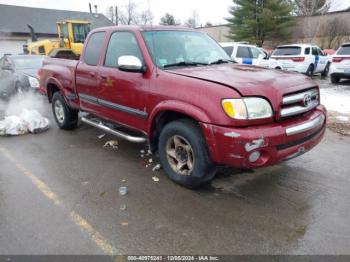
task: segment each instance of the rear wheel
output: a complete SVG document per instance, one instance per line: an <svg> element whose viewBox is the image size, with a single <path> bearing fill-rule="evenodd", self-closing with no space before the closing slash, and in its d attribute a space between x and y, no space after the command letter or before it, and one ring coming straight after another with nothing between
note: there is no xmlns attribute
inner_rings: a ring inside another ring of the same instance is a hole
<svg viewBox="0 0 350 262"><path fill-rule="evenodd" d="M54 117L59 128L66 130L72 130L72 129L76 128L78 121L78 110L73 109L69 107L64 98L60 92L55 92L52 99L52 108L54 116Z"/></svg>
<svg viewBox="0 0 350 262"><path fill-rule="evenodd" d="M165 172L171 180L185 187L193 189L197 187L202 183L213 178L214 167L209 156L206 143L199 127L195 122L187 119L182 119L170 123L165 126L161 132L159 140L159 150L160 160Z"/></svg>
<svg viewBox="0 0 350 262"><path fill-rule="evenodd" d="M341 78L337 77L331 76L331 83L335 84L339 83L340 79Z"/></svg>
<svg viewBox="0 0 350 262"><path fill-rule="evenodd" d="M310 64L306 72L306 75L311 77L312 75L313 77L314 71L314 65L312 64Z"/></svg>

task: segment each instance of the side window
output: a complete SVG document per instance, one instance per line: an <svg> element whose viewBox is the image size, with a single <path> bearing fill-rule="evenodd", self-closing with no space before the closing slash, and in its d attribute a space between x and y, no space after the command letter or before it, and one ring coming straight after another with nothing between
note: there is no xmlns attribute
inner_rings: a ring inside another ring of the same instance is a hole
<svg viewBox="0 0 350 262"><path fill-rule="evenodd" d="M256 59L259 58L259 55L263 55L264 58L266 56L257 48L251 47L250 49L252 54L252 58Z"/></svg>
<svg viewBox="0 0 350 262"><path fill-rule="evenodd" d="M108 67L118 67L118 61L119 57L124 56L134 56L138 58L142 61L143 61L143 57L140 49L137 42L136 38L134 34L130 32L114 32L111 37L109 42L104 65Z"/></svg>
<svg viewBox="0 0 350 262"><path fill-rule="evenodd" d="M248 47L243 46L239 46L237 50L237 54L236 57L239 58L252 58Z"/></svg>
<svg viewBox="0 0 350 262"><path fill-rule="evenodd" d="M44 56L45 52L45 47L43 46L39 46L39 50L38 48L39 52L39 54L43 54Z"/></svg>
<svg viewBox="0 0 350 262"><path fill-rule="evenodd" d="M309 48L305 48L305 50L304 54L306 55L310 55L310 48L308 47Z"/></svg>
<svg viewBox="0 0 350 262"><path fill-rule="evenodd" d="M312 55L317 55L315 56L319 55L318 52L317 48L316 47L312 47Z"/></svg>
<svg viewBox="0 0 350 262"><path fill-rule="evenodd" d="M234 47L232 46L225 46L227 47L223 47L224 51L231 57L233 53Z"/></svg>
<svg viewBox="0 0 350 262"><path fill-rule="evenodd" d="M85 52L84 56L84 60L86 64L90 65L95 66L97 65L102 52L102 48L103 42L105 38L105 32L97 32L92 35L87 43Z"/></svg>

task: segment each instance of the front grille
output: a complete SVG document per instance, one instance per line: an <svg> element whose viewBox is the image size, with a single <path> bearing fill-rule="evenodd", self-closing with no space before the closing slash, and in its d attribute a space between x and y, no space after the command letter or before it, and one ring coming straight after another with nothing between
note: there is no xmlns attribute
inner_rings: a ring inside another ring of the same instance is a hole
<svg viewBox="0 0 350 262"><path fill-rule="evenodd" d="M319 93L318 89L317 88L313 88L313 89L306 90L301 92L290 94L285 95L283 98L282 103L281 114L281 118L286 118L299 115L307 112L310 111L316 107L320 104Z"/></svg>

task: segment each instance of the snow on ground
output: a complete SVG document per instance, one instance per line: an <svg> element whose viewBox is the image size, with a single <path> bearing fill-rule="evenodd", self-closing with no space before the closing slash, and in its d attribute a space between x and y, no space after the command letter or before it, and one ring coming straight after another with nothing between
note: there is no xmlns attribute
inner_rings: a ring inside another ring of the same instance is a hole
<svg viewBox="0 0 350 262"><path fill-rule="evenodd" d="M333 86L335 87L327 88L322 88L320 89L321 95L321 104L322 104L326 107L328 111L335 111L344 114L350 114L350 86Z"/></svg>

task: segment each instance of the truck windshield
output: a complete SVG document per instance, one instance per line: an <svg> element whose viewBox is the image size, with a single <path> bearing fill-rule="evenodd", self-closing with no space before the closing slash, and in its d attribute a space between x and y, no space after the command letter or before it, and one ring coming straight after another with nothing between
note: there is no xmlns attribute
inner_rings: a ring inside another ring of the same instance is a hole
<svg viewBox="0 0 350 262"><path fill-rule="evenodd" d="M200 32L184 31L149 31L143 32L143 36L153 59L153 60L159 68L165 68L171 66L190 66L216 64L230 61L230 58L226 53L215 41L206 34Z"/></svg>
<svg viewBox="0 0 350 262"><path fill-rule="evenodd" d="M84 43L85 40L90 30L90 28L89 24L73 24L72 27L73 25L74 42L77 43Z"/></svg>
<svg viewBox="0 0 350 262"><path fill-rule="evenodd" d="M273 52L273 56L291 56L300 55L301 53L301 47L286 46L284 47L279 47Z"/></svg>

